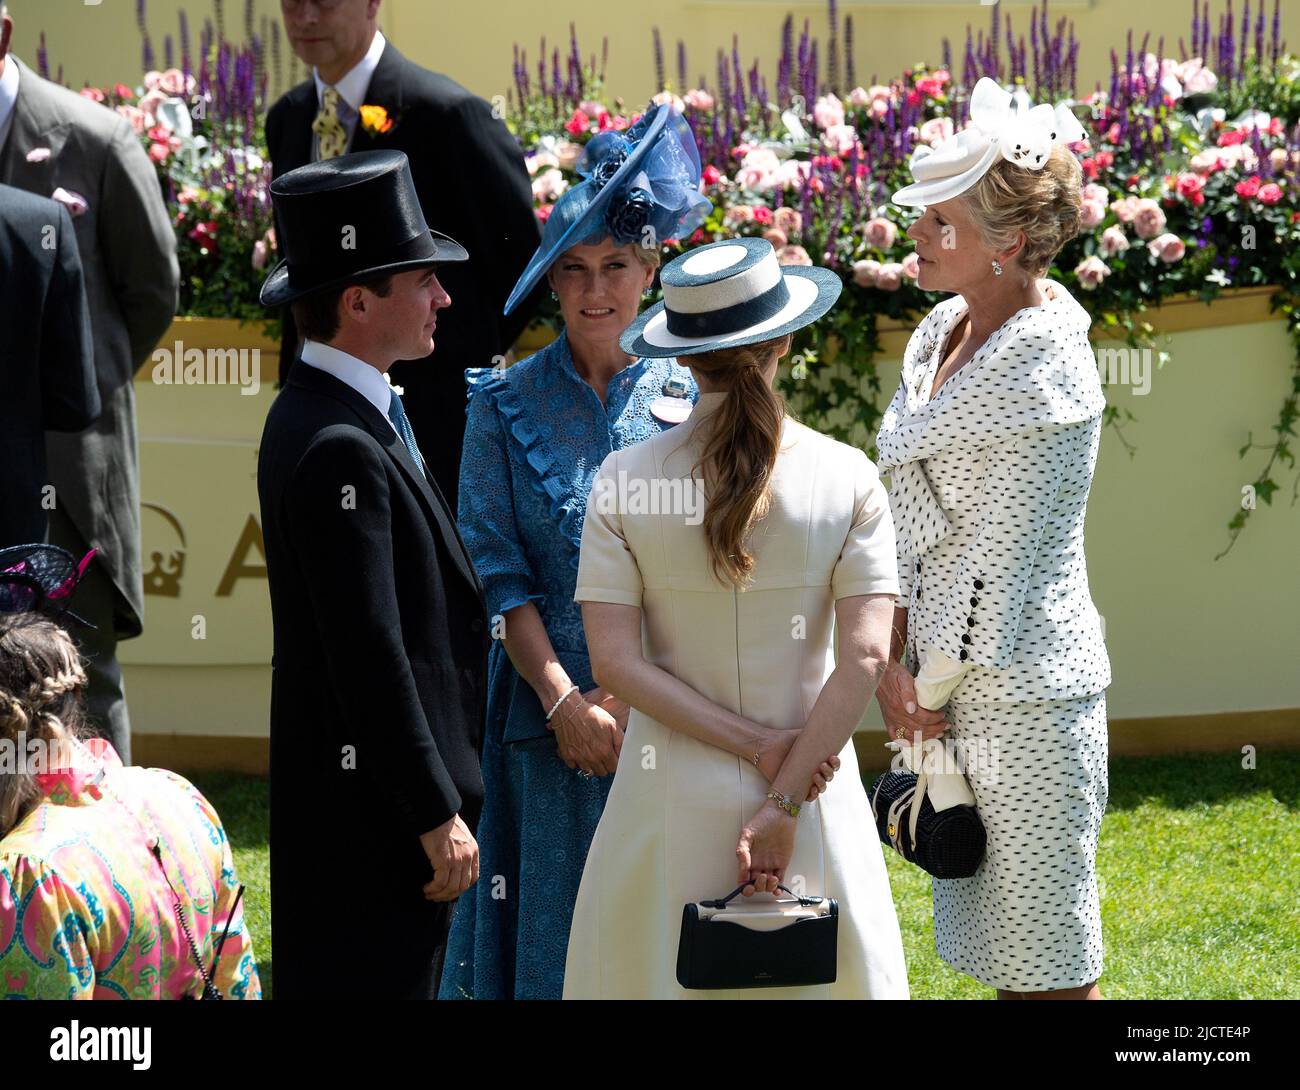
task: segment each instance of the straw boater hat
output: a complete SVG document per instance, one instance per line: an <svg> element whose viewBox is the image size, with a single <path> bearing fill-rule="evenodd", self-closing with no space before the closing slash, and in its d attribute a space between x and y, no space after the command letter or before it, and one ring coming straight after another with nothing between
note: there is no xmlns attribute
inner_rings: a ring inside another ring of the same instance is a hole
<svg viewBox="0 0 1300 1090"><path fill-rule="evenodd" d="M661 271L663 300L644 311L623 333L619 343L626 353L642 357L680 357L775 339L814 322L830 309L843 288L838 274L821 266L781 266L771 245L766 239L742 237L708 244L678 256Z"/></svg>
<svg viewBox="0 0 1300 1090"><path fill-rule="evenodd" d="M914 181L893 194L895 204L924 207L954 198L974 186L1000 157L1030 170L1039 170L1047 162L1053 144L1069 144L1086 139L1086 133L1066 102L1030 106L1027 93L1021 86L1014 95L1002 89L992 78L982 77L974 87L968 107L972 124L933 148L923 144L916 148L909 164Z"/></svg>

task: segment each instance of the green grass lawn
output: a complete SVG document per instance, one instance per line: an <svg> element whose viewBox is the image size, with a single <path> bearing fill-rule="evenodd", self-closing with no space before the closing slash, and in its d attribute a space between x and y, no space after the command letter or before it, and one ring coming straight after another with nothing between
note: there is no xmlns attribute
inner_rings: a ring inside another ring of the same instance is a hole
<svg viewBox="0 0 1300 1090"><path fill-rule="evenodd" d="M1300 998L1300 813L1300 753L1260 753L1256 770L1243 770L1238 754L1113 759L1110 766L1110 797L1098 854L1105 948L1102 991L1108 998ZM271 995L272 978L266 780L242 775L207 773L192 778L217 807L234 848L265 994ZM913 998L992 998L993 990L947 967L934 951L929 876L890 851L885 852L903 937Z"/></svg>

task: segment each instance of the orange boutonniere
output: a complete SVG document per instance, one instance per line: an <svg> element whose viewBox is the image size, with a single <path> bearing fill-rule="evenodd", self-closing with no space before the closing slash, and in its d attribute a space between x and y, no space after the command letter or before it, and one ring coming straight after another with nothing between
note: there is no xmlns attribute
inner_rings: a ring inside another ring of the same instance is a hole
<svg viewBox="0 0 1300 1090"><path fill-rule="evenodd" d="M365 131L372 136L376 136L388 133L394 128L395 121L384 107L376 105L362 105L359 109L361 123Z"/></svg>

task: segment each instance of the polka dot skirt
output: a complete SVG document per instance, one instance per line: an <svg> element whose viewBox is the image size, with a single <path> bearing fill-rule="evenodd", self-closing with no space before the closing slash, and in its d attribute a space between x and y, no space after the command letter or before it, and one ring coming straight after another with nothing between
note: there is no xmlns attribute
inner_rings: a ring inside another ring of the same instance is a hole
<svg viewBox="0 0 1300 1090"><path fill-rule="evenodd" d="M1101 821L1108 799L1108 747L1105 694L1035 703L949 703L953 725L945 735L961 742L968 759L966 770L987 835L987 855L972 878L932 880L936 951L947 964L994 988L1027 992L1079 987L1097 980L1102 973L1103 947L1095 862Z"/></svg>

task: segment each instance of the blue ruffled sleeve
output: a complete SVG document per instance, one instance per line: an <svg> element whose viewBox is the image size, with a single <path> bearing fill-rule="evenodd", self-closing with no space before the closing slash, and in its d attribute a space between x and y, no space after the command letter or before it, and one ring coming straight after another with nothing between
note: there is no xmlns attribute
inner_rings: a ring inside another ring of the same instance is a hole
<svg viewBox="0 0 1300 1090"><path fill-rule="evenodd" d="M540 600L544 596L533 593L534 575L519 538L514 511L511 474L503 423L493 397L487 395L488 390L503 380L502 373L491 368L466 369L469 403L459 479L458 523L462 537L483 585L489 616L496 616L530 600Z"/></svg>

